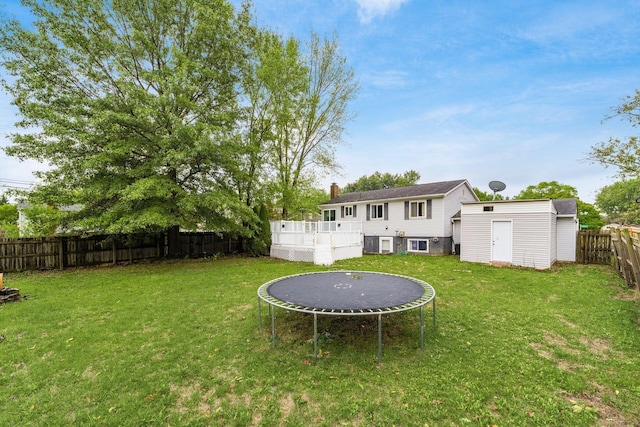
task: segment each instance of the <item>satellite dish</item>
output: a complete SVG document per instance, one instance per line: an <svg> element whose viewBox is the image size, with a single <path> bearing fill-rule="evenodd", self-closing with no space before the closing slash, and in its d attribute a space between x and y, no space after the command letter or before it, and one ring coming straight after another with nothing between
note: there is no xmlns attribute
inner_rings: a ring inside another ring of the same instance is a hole
<svg viewBox="0 0 640 427"><path fill-rule="evenodd" d="M489 187L493 192L493 200L495 200L496 194L498 192L502 191L506 188L506 184L500 181L490 181L489 183Z"/></svg>

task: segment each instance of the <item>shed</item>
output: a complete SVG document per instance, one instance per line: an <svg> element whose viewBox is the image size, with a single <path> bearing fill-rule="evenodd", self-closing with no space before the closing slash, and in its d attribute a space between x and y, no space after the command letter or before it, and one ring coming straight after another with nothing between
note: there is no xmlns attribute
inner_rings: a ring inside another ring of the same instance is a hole
<svg viewBox="0 0 640 427"><path fill-rule="evenodd" d="M460 225L461 260L465 261L531 267L541 269L548 269L557 261L575 262L576 242L578 228L577 199L535 199L525 200L490 201L462 203Z"/></svg>

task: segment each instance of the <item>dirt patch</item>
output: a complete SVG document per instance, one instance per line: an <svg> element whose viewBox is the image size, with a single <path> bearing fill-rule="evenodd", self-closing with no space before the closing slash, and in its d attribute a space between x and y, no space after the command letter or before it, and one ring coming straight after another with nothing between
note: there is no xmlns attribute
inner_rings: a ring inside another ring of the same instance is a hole
<svg viewBox="0 0 640 427"><path fill-rule="evenodd" d="M589 352L598 356L604 360L607 360L609 357L610 347L608 341L609 340L597 338L591 341L588 337L580 337L580 342L583 346L587 348Z"/></svg>
<svg viewBox="0 0 640 427"><path fill-rule="evenodd" d="M562 316L563 315L556 314L555 317L562 323L572 328L578 328L578 325L575 324L569 321Z"/></svg>
<svg viewBox="0 0 640 427"><path fill-rule="evenodd" d="M622 291L617 294L614 298L621 300L630 301L636 301L640 300L640 292L636 290L634 292L630 293L631 292Z"/></svg>
<svg viewBox="0 0 640 427"><path fill-rule="evenodd" d="M554 360L552 353L551 353L547 351L542 348L542 344L538 343L530 343L530 346L534 348L540 356L548 360Z"/></svg>
<svg viewBox="0 0 640 427"><path fill-rule="evenodd" d="M576 395L567 393L565 397L570 404L575 412L581 412L583 411L592 412L597 416L596 425L606 427L627 427L640 425L626 418L623 412L618 408L607 402L610 398L610 391L604 387L598 386L594 392L590 393L586 392Z"/></svg>
<svg viewBox="0 0 640 427"><path fill-rule="evenodd" d="M570 346L565 339L559 336L554 334L548 333L545 337L546 343L558 348L567 353L574 355L580 355L581 351Z"/></svg>
<svg viewBox="0 0 640 427"><path fill-rule="evenodd" d="M282 418L285 419L290 415L292 411L295 407L295 403L293 398L291 394L290 393L280 399L280 411L282 415Z"/></svg>
<svg viewBox="0 0 640 427"><path fill-rule="evenodd" d="M82 374L82 378L87 379L91 381L95 381L97 378L99 374L99 372L94 371L91 365L86 367Z"/></svg>
<svg viewBox="0 0 640 427"><path fill-rule="evenodd" d="M194 395L200 395L197 407L197 412L200 417L209 417L215 408L219 407L221 402L217 399L210 403L210 398L214 391L206 391L201 388L200 384L196 383L196 384L185 386L170 386L170 391L177 393L178 397L176 404L176 407L179 413L184 414L189 412L191 407L190 401L193 399Z"/></svg>

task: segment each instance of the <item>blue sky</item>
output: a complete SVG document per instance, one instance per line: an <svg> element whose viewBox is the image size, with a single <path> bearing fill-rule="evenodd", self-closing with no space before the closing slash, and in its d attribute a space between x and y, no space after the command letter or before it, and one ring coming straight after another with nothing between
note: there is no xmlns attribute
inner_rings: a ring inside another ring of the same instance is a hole
<svg viewBox="0 0 640 427"><path fill-rule="evenodd" d="M633 1L582 1L356 0L253 0L258 23L305 41L312 29L321 35L338 34L342 49L360 82L361 91L351 107L359 116L349 124L337 156L343 167L343 173L326 176L318 183L326 189L332 181L342 186L374 171L398 173L417 169L425 182L464 178L485 192L490 180L502 180L507 186L504 195L513 196L529 185L552 180L577 187L580 198L591 203L599 189L614 182L615 171L584 161L592 145L612 137L623 137L634 133L630 125L617 119L602 121L627 96L640 87L640 3ZM21 164L0 152L0 179L31 180L35 163ZM0 95L0 146L8 144L4 135L11 130L16 113L5 93ZM9 4L9 13L21 14L20 9Z"/></svg>

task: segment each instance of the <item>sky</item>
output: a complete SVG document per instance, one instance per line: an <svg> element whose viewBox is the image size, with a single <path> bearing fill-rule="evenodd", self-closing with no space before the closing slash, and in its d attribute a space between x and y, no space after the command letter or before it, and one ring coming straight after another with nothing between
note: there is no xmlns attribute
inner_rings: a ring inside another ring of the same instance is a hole
<svg viewBox="0 0 640 427"><path fill-rule="evenodd" d="M502 194L511 198L528 186L552 180L575 187L581 199L592 204L599 189L618 180L615 169L607 169L586 160L591 147L612 137L623 138L639 131L612 114L612 110L640 87L640 2L620 0L612 1L415 0L253 0L257 23L285 35L307 40L312 30L322 36L337 35L342 51L360 83L360 92L349 108L358 115L348 126L336 154L342 172L324 175L317 184L327 190L333 181L341 187L373 172L400 174L412 169L421 173L420 183L464 179L482 191L491 192L487 184L494 179L507 184ZM0 186L8 180L34 182L32 171L42 166L32 162L21 163L0 152ZM10 144L5 134L12 132L17 112L7 95L0 92L0 147ZM28 15L12 1L4 0L8 12L20 17Z"/></svg>

